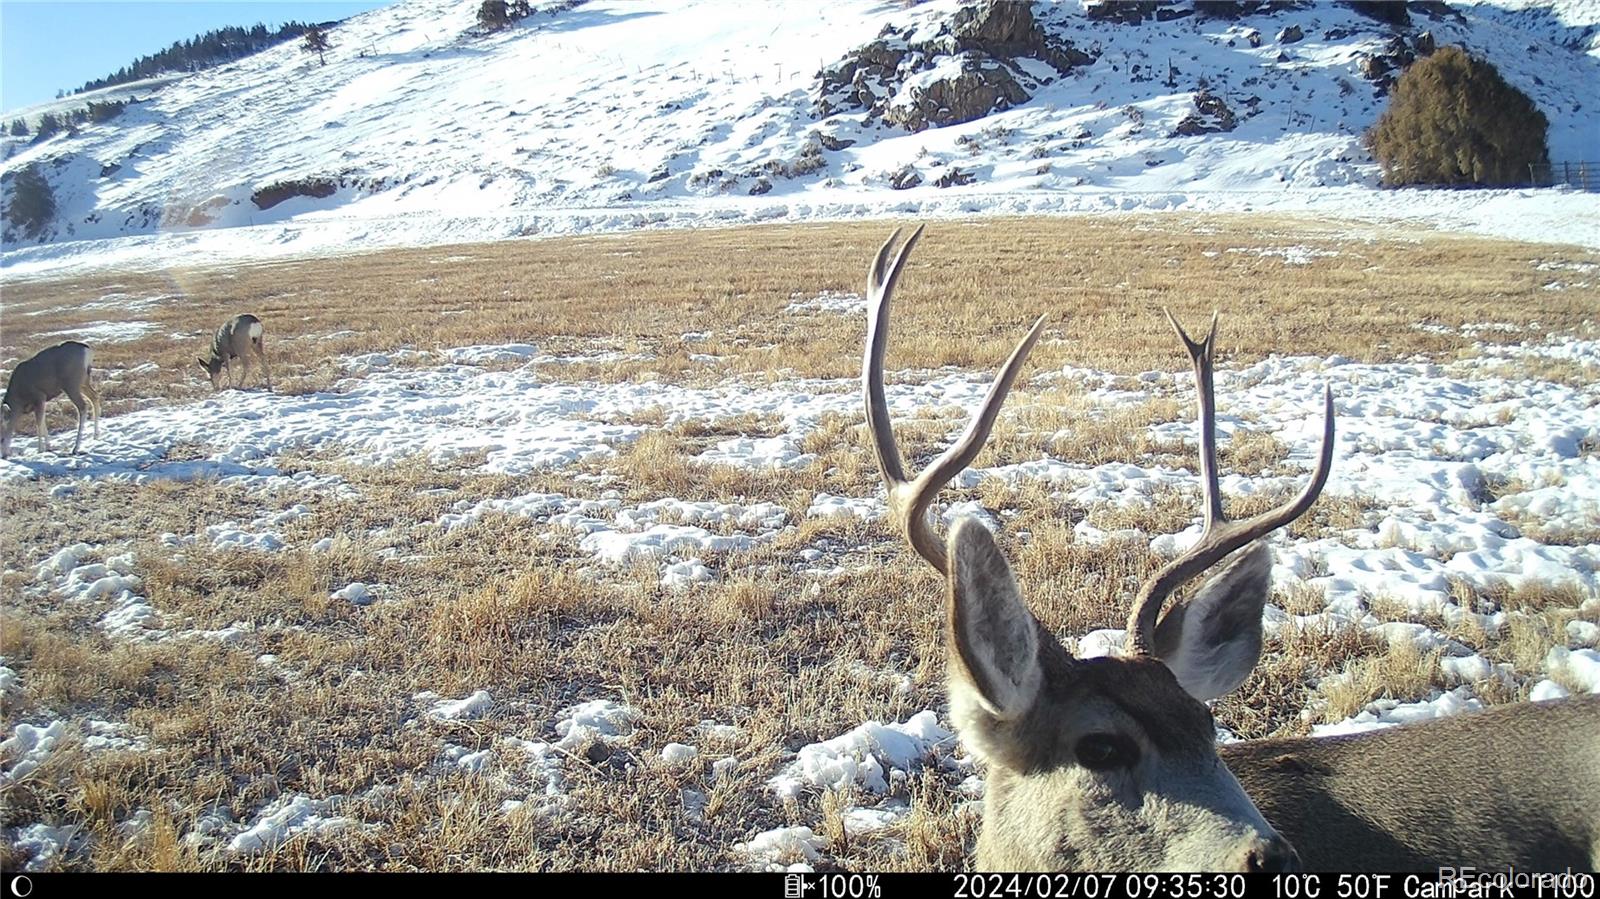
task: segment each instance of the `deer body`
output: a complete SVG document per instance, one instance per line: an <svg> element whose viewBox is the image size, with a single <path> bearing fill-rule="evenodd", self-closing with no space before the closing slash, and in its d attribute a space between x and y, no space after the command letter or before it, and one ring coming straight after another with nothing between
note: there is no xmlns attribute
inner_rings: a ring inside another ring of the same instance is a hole
<svg viewBox="0 0 1600 899"><path fill-rule="evenodd" d="M207 372L215 390L221 387L224 370L230 387L233 386L231 359L241 359L242 369L238 387L242 387L249 371L252 357L259 361L264 371L266 388L271 391L270 371L263 345L264 329L258 317L247 313L234 316L221 326L213 336L209 357L199 360L200 367Z"/></svg>
<svg viewBox="0 0 1600 899"><path fill-rule="evenodd" d="M99 437L100 396L90 382L93 351L88 345L75 341L67 341L43 350L17 365L12 373L0 405L0 458L8 458L18 417L33 412L41 450L50 452L44 405L50 399L65 393L78 411L77 433L72 452L78 452L81 442L86 409L93 412L95 438Z"/></svg>
<svg viewBox="0 0 1600 899"><path fill-rule="evenodd" d="M959 518L945 541L936 536L928 515L936 493L977 457L1044 321L1040 319L1020 342L960 438L916 477L908 477L892 432L883 385L889 299L920 228L890 257L898 232L883 245L869 271L869 314L863 377L867 430L886 486L890 516L913 549L946 578L947 687L952 720L968 748L988 768L985 810L975 858L979 870L1297 870L1303 861L1320 870L1476 868L1593 868L1600 841L1594 802L1600 795L1600 696L1534 703L1354 736L1216 745L1214 720L1205 702L1237 689L1257 663L1262 649L1262 612L1270 592L1271 553L1260 539L1304 513L1316 499L1331 469L1334 430L1332 393L1324 391L1324 440L1308 484L1297 497L1256 517L1231 521L1223 512L1217 467L1213 378L1216 326L1198 342L1172 321L1193 362L1199 412L1204 531L1195 545L1159 569L1138 591L1121 655L1078 660L1028 610L1008 562L987 529L974 518ZM1177 589L1204 574L1207 579L1193 595L1168 604Z"/></svg>
<svg viewBox="0 0 1600 899"><path fill-rule="evenodd" d="M1595 870L1600 860L1600 695L1545 702L1525 702L1372 732L1332 737L1253 741L1222 746L1219 753L1263 813L1296 846L1307 870L1435 870L1441 866L1542 871Z"/></svg>

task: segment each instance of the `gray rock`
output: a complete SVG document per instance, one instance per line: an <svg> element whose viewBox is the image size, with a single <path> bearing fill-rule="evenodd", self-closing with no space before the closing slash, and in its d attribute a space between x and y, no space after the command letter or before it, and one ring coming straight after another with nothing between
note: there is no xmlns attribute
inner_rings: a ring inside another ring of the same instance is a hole
<svg viewBox="0 0 1600 899"><path fill-rule="evenodd" d="M922 178L913 166L908 164L890 175L889 183L891 188L897 190L903 190L912 188L921 184Z"/></svg>

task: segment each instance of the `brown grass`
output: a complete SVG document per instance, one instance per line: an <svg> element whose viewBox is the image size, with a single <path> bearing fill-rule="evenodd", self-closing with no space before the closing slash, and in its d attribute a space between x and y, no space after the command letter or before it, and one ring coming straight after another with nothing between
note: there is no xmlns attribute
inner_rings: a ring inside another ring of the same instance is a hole
<svg viewBox="0 0 1600 899"><path fill-rule="evenodd" d="M170 297L133 317L158 326L139 340L96 347L108 412L126 411L153 397L190 398L210 391L193 362L207 334L228 315L245 309L262 315L280 389L295 393L326 389L345 375L334 360L357 353L533 341L548 355L583 357L602 351L634 358L544 366L545 377L583 380L849 377L857 371L862 322L854 316L783 315L791 295L860 288L861 271L890 228L883 222L855 222L565 238L391 251L338 258L5 282L0 358L19 359L58 339L50 332L121 317L115 308L84 308L111 294ZM1446 360L1469 352L1478 341L1516 338L1494 330L1475 337L1416 330L1413 323L1538 322L1542 333L1576 328L1600 302L1600 289L1543 290L1536 259L1590 260L1572 249L1443 236L1423 240L1349 241L1328 225L1260 218L1163 216L1158 218L989 220L938 224L929 230L900 284L889 368L954 366L991 371L1032 318L1048 313L1051 321L1030 365L1035 372L1071 364L1127 373L1180 367L1182 357L1159 313L1164 306L1191 324L1220 308L1222 357L1244 363L1284 351L1368 360L1422 354ZM1341 251L1308 267L1221 249L1283 241L1288 230L1298 242ZM148 362L159 365L156 372L109 376ZM716 364L692 361L691 354L721 356ZM710 332L706 340L684 341L690 332Z"/></svg>
<svg viewBox="0 0 1600 899"><path fill-rule="evenodd" d="M1371 635L1358 627L1313 627L1286 630L1281 636L1267 640L1259 664L1239 689L1217 701L1215 711L1218 721L1243 739L1302 735L1309 733L1312 722L1303 711L1312 708L1320 698L1317 686L1320 679L1381 651L1381 644Z"/></svg>
<svg viewBox="0 0 1600 899"><path fill-rule="evenodd" d="M652 430L611 459L517 477L481 473L478 459L358 467L332 449L281 455L279 469L341 476L360 496L249 493L211 483L81 483L73 495L50 499L47 481L0 489L0 652L22 683L0 708L0 730L66 717L75 733L39 772L0 789L0 825L77 824L89 841L64 867L127 870L737 869L750 862L731 847L770 827L803 823L830 837L830 864L894 871L962 866L977 829L954 772L922 771L900 788L910 813L885 831L845 839L840 816L848 797L817 794L785 806L764 785L801 745L943 704L942 583L884 523L803 518L816 492L870 495L881 483L858 417L826 416L802 443L818 460L798 472L765 474L690 461L726 435L771 436L784 428L774 416L674 423L671 409L651 409L625 419ZM347 374L333 361L355 353L530 340L550 355L619 357L544 366L542 378L707 382L855 376L863 327L858 317L783 314L792 294L859 289L860 269L889 229L881 222L626 235L389 252L331 260L5 283L0 353L13 360L57 339L46 334L117 314L82 306L112 292L175 297L136 316L159 325L144 339L97 348L107 413L200 397L211 390L190 370L203 334L235 310L263 315L276 379L289 391L325 390ZM1455 359L1476 339L1413 330L1412 322L1534 321L1559 330L1591 318L1600 292L1544 292L1532 259L1589 259L1576 251L1453 238L1353 243L1320 226L1294 222L1295 240L1342 251L1306 267L1215 249L1283 239L1256 220L1167 218L951 222L932 227L901 283L888 364L897 379L928 377L945 365L990 371L1036 314L1052 316L1029 373L1075 365L1128 374L1183 366L1159 307L1193 323L1220 307L1225 365L1280 352ZM1139 508L1078 507L1047 485L990 480L947 495L1004 511L1002 541L1037 617L1064 639L1125 622L1131 595L1156 566L1145 539L1086 545L1072 539L1075 522L1158 533L1184 529L1199 513L1195 490L1163 490ZM663 496L783 505L792 527L751 552L710 559L718 580L681 594L661 588L654 567L603 569L577 547L578 535L526 517L496 513L447 533L434 523L458 503L543 491L592 500L610 489L631 504ZM1112 405L1067 378L1021 385L980 466L1051 456L1082 464L1123 461L1193 467L1193 448L1150 438L1150 425L1189 419L1191 399L1125 376L1115 382L1137 398ZM1308 707L1413 693L1432 682L1422 666L1353 629L1272 639L1252 679L1217 706L1218 721L1246 737L1305 732ZM232 644L191 636L153 642L110 640L94 624L101 610L36 591L31 572L48 553L87 534L111 553L133 550L142 590L173 633L249 626ZM499 809L543 790L504 739L553 740L559 710L596 697L625 702L643 714L631 738L561 759L567 802L554 816ZM328 799L360 825L244 858L195 837L208 814L247 824L270 802L299 793ZM1531 675L1582 597L1529 588L1484 600L1524 613L1481 649ZM311 511L282 529L293 548L274 554L163 546L158 538L300 501ZM1375 507L1366 499L1324 497L1290 532L1305 538L1369 526ZM1287 449L1270 435L1242 430L1223 446L1225 469L1280 475ZM913 467L937 453L962 423L945 409L895 423ZM492 714L472 721L429 721L421 690L455 699L482 688L495 697ZM89 719L124 723L152 752L89 751L83 740ZM498 753L480 776L447 769L440 756L447 743ZM379 603L356 608L329 595L352 580L382 585ZM682 771L658 764L666 742L696 743L702 757ZM1318 611L1321 597L1307 591L1279 599L1294 612ZM732 779L713 780L710 762L727 754L740 759ZM1287 497L1229 497L1235 516ZM739 726L737 738L698 737L705 720ZM149 826L132 836L117 826L144 810ZM1318 692L1317 681L1349 671L1348 686ZM16 868L18 850L0 844L0 867ZM109 376L152 360L157 372ZM331 551L304 548L331 535Z"/></svg>
<svg viewBox="0 0 1600 899"><path fill-rule="evenodd" d="M1355 715L1373 701L1382 698L1411 701L1427 698L1430 691L1448 686L1439 665L1442 654L1439 650L1424 652L1408 639L1390 642L1384 652L1355 660L1347 665L1341 676L1327 679L1319 689L1325 702L1321 715L1324 722L1335 723Z"/></svg>

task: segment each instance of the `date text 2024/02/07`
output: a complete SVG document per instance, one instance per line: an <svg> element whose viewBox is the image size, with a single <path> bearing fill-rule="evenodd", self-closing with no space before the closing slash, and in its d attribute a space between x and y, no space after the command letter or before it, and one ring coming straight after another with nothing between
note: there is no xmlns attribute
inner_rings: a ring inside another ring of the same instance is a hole
<svg viewBox="0 0 1600 899"><path fill-rule="evenodd" d="M784 877L783 899L881 899L903 895L947 895L954 899L1262 899L1485 899L1535 897L1542 899L1596 899L1596 875L1586 872L1546 873L1445 868L1433 873L1181 874L992 874L910 875L852 874L789 874Z"/></svg>

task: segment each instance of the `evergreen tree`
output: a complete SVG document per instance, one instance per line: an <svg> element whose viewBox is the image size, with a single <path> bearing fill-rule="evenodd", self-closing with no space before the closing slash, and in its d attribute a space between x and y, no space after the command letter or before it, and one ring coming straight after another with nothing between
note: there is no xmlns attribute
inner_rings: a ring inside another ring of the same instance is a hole
<svg viewBox="0 0 1600 899"><path fill-rule="evenodd" d="M38 164L34 163L18 171L7 186L4 212L6 221L19 228L29 237L38 236L54 217L56 210L56 202L48 181L40 170Z"/></svg>
<svg viewBox="0 0 1600 899"><path fill-rule="evenodd" d="M1548 121L1529 98L1503 80L1493 65L1471 56L1459 47L1445 47L1409 67L1395 83L1389 106L1367 135L1368 146L1383 168L1385 183L1398 186L1416 184L1506 186L1528 183L1530 164L1546 164Z"/></svg>
<svg viewBox="0 0 1600 899"><path fill-rule="evenodd" d="M478 24L487 32L495 32L508 27L515 22L532 15L533 9L527 0L482 0L477 13Z"/></svg>
<svg viewBox="0 0 1600 899"><path fill-rule="evenodd" d="M482 0L477 15L478 24L489 32L495 32L508 27L510 23L506 0Z"/></svg>
<svg viewBox="0 0 1600 899"><path fill-rule="evenodd" d="M310 25L305 29L304 36L301 46L305 52L316 52L322 65L326 65L324 54L327 49L331 49L331 43L318 25Z"/></svg>
<svg viewBox="0 0 1600 899"><path fill-rule="evenodd" d="M59 132L63 128L63 123L55 114L46 113L41 116L35 132L35 141L43 140Z"/></svg>
<svg viewBox="0 0 1600 899"><path fill-rule="evenodd" d="M87 105L86 114L88 119L96 123L105 122L121 114L127 106L127 101L117 101L101 103L90 101Z"/></svg>
<svg viewBox="0 0 1600 899"><path fill-rule="evenodd" d="M289 40L301 37L307 28L305 23L289 22L274 30L259 23L251 27L229 26L175 42L164 50L135 60L132 64L119 68L115 74L86 83L77 93L142 79L170 72L198 71L237 60Z"/></svg>

